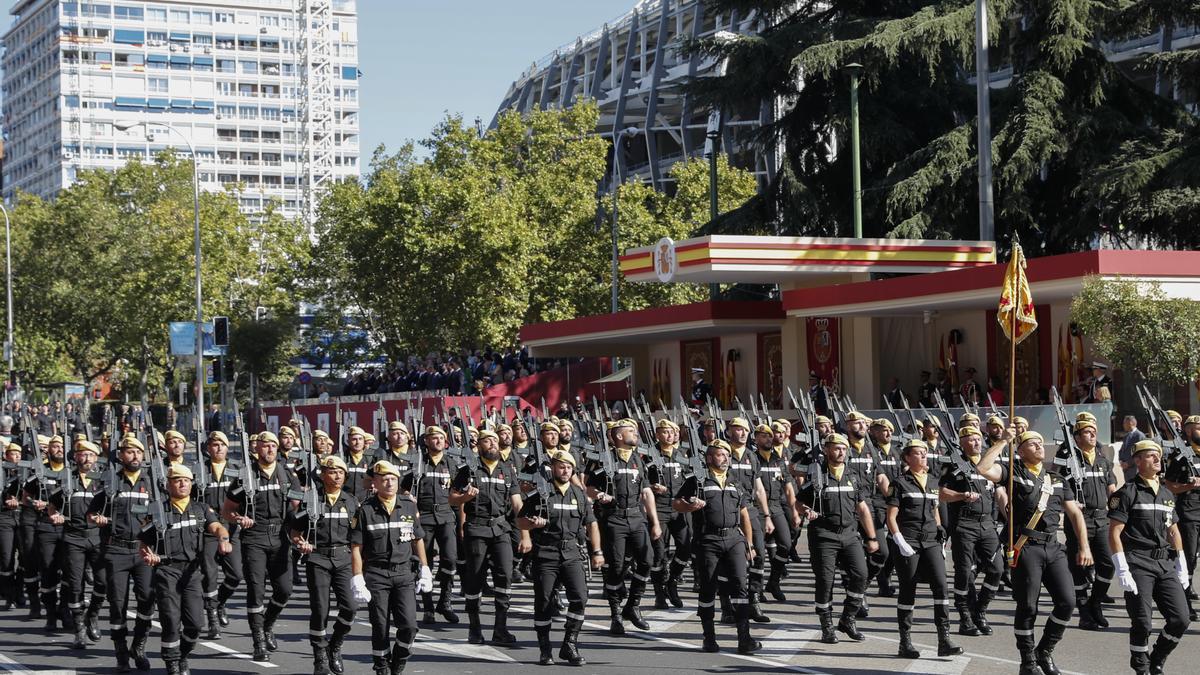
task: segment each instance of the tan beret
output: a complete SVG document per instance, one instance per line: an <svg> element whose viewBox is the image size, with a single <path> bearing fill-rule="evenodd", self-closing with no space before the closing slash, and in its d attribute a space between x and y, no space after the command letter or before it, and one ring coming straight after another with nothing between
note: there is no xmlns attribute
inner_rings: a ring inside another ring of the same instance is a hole
<svg viewBox="0 0 1200 675"><path fill-rule="evenodd" d="M344 472L348 470L347 466L344 460L339 456L331 454L323 458L320 463L322 467L334 469L339 469Z"/></svg>
<svg viewBox="0 0 1200 675"><path fill-rule="evenodd" d="M551 455L551 462L561 462L569 464L573 467L577 467L576 460L570 452L562 451Z"/></svg>
<svg viewBox="0 0 1200 675"><path fill-rule="evenodd" d="M885 418L879 418L872 421L871 426L874 427L882 427L894 432L894 427L893 423L889 420Z"/></svg>
<svg viewBox="0 0 1200 675"><path fill-rule="evenodd" d="M976 427L971 426L967 425L969 426L964 426L958 429L958 437L961 438L971 435L982 436L982 432Z"/></svg>
<svg viewBox="0 0 1200 675"><path fill-rule="evenodd" d="M355 435L366 436L366 432L359 426L350 426L346 434L348 438Z"/></svg>
<svg viewBox="0 0 1200 675"><path fill-rule="evenodd" d="M258 436L258 442L263 443L269 442L273 443L278 444L278 438L273 432L269 431L262 431Z"/></svg>
<svg viewBox="0 0 1200 675"><path fill-rule="evenodd" d="M1078 420L1074 427L1073 432L1077 434L1090 427L1094 431L1098 431L1097 426L1095 421L1091 420Z"/></svg>
<svg viewBox="0 0 1200 675"><path fill-rule="evenodd" d="M285 425L280 428L279 435L280 437L289 436L295 439L296 435L295 431L288 425Z"/></svg>
<svg viewBox="0 0 1200 675"><path fill-rule="evenodd" d="M845 435L838 433L830 433L823 440L823 445L840 445L849 446L849 441Z"/></svg>
<svg viewBox="0 0 1200 675"><path fill-rule="evenodd" d="M445 437L446 435L445 431L439 426L435 425L431 425L426 427L423 436L428 437L438 435Z"/></svg>
<svg viewBox="0 0 1200 675"><path fill-rule="evenodd" d="M1135 455L1143 451L1156 451L1161 454L1162 450L1158 443L1150 439L1145 439L1135 444L1131 454Z"/></svg>
<svg viewBox="0 0 1200 675"><path fill-rule="evenodd" d="M171 464L167 470L167 479L186 478L190 480L194 480L194 475L190 468L180 462L176 464Z"/></svg>
<svg viewBox="0 0 1200 675"><path fill-rule="evenodd" d="M127 435L120 443L120 448L126 448L130 447L135 448L144 452L146 447L133 435Z"/></svg>
<svg viewBox="0 0 1200 675"><path fill-rule="evenodd" d="M858 411L851 411L844 417L847 422L859 421L870 422L873 420L867 416Z"/></svg>
<svg viewBox="0 0 1200 675"><path fill-rule="evenodd" d="M815 425L825 424L832 425L833 423L831 419L826 416L818 415L815 419Z"/></svg>
<svg viewBox="0 0 1200 675"><path fill-rule="evenodd" d="M739 417L734 417L728 424L729 427L740 427L750 431L751 427L749 423L745 418Z"/></svg>
<svg viewBox="0 0 1200 675"><path fill-rule="evenodd" d="M678 431L680 426L671 420L666 418L661 418L656 423L656 429L670 429Z"/></svg>
<svg viewBox="0 0 1200 675"><path fill-rule="evenodd" d="M406 433L406 434L410 433L408 429L404 423L398 420L394 420L389 423L388 428L389 432L392 431L402 431Z"/></svg>
<svg viewBox="0 0 1200 675"><path fill-rule="evenodd" d="M770 435L774 432L771 426L764 423L758 425L753 429L755 434L762 433Z"/></svg>
<svg viewBox="0 0 1200 675"><path fill-rule="evenodd" d="M186 438L183 434L176 430L172 429L173 430L168 430L164 436L165 440L177 439L186 442Z"/></svg>
<svg viewBox="0 0 1200 675"><path fill-rule="evenodd" d="M218 441L223 444L228 445L229 441L227 437L223 432L219 431L213 431L209 433L207 438L208 442Z"/></svg>
<svg viewBox="0 0 1200 675"><path fill-rule="evenodd" d="M78 442L75 449L76 452L91 452L98 455L100 451L97 445L85 439Z"/></svg>
<svg viewBox="0 0 1200 675"><path fill-rule="evenodd" d="M1044 442L1043 436L1037 431L1030 430L1019 435L1016 440L1018 446L1032 440L1035 440L1039 442Z"/></svg>
<svg viewBox="0 0 1200 675"><path fill-rule="evenodd" d="M708 448L720 448L728 452L732 452L731 446L726 441L719 439L715 439L708 444Z"/></svg>
<svg viewBox="0 0 1200 675"><path fill-rule="evenodd" d="M400 478L400 471L397 466L386 460L382 460L373 464L372 471L375 476L390 474Z"/></svg>

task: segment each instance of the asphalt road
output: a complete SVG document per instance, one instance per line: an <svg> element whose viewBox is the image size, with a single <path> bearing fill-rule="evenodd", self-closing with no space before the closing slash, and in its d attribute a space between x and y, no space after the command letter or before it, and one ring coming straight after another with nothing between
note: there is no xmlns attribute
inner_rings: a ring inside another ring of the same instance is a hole
<svg viewBox="0 0 1200 675"><path fill-rule="evenodd" d="M594 580L588 621L581 636L581 650L589 664L569 670L580 673L747 673L923 673L943 675L1017 673L1017 660L1011 626L1014 604L1005 595L993 603L990 614L996 633L989 637L955 637L967 652L960 657L938 658L929 591L919 589L914 639L924 658L911 660L898 658L894 599L876 598L874 586L869 593L871 615L859 625L869 638L862 643L819 644L819 626L812 605L812 573L802 544L803 563L791 564L791 577L784 581L788 602L765 605L771 624L753 626L754 634L765 643L761 651L751 656L738 655L733 627L718 626L721 653L708 655L700 650L700 627L695 612L695 595L684 591L685 609L652 610L652 596L643 602L651 628L643 633L629 627L625 638L608 636L607 605L599 599L599 580ZM528 582L515 585L510 627L521 642L515 649L468 645L461 597L455 600L464 623L454 626L438 625L422 628L406 673L525 673L536 664L538 653L532 625L532 585ZM307 640L307 594L301 584L276 628L281 648L267 665L249 659L251 644L239 591L230 605L232 622L218 643L203 641L191 658L192 673L246 672L267 675L311 672L311 652ZM70 649L71 635L43 632L41 622L27 621L24 609L0 613L0 673L57 672L114 673L111 643L105 639L83 652ZM1122 604L1108 606L1109 630L1091 633L1071 627L1055 654L1063 673L1098 675L1128 673L1128 619ZM369 630L362 610L344 649L347 673L370 673ZM1167 673L1194 673L1200 670L1200 626L1193 625L1167 665ZM163 672L163 664L157 657L158 635L156 626L149 645L155 672ZM484 635L490 635L491 613L485 597ZM1038 624L1040 629L1049 614L1049 601L1044 598ZM556 623L552 640L561 640L561 623Z"/></svg>

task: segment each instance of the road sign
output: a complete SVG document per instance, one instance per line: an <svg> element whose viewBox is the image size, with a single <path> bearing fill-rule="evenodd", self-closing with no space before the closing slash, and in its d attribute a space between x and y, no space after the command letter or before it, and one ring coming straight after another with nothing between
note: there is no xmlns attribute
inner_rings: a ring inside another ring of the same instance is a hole
<svg viewBox="0 0 1200 675"><path fill-rule="evenodd" d="M309 384L312 380L312 376L310 372L306 371L302 371L298 374L297 379L299 383L305 385Z"/></svg>

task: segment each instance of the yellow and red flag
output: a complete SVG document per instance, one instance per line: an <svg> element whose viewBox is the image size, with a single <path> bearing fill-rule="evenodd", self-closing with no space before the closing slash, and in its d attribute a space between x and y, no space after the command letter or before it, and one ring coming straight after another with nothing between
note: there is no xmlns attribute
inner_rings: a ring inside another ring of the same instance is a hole
<svg viewBox="0 0 1200 675"><path fill-rule="evenodd" d="M1018 344L1036 330L1037 322L1034 304L1026 273L1026 261L1021 248L1014 238L1012 254L1003 279L1002 293L999 304L997 319L1004 333L1014 344Z"/></svg>

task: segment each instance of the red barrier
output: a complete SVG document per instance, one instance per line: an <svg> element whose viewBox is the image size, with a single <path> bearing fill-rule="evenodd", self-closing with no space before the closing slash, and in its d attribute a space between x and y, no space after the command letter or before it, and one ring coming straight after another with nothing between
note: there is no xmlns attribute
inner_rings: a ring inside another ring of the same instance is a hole
<svg viewBox="0 0 1200 675"><path fill-rule="evenodd" d="M532 406L540 409L543 398L549 410L553 411L564 401L573 403L577 397L586 403L594 396L600 401L625 400L629 398L629 387L626 381L600 384L592 382L612 373L611 359L607 357L585 359L566 367L549 370L490 387L486 391L488 396L517 396Z"/></svg>

